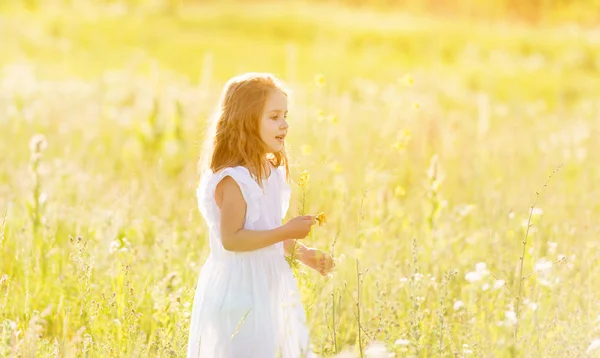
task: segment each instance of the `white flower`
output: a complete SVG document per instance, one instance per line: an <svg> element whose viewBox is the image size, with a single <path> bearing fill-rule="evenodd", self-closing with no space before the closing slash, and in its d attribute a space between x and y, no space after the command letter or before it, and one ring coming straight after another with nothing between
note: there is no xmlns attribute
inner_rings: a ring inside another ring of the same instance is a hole
<svg viewBox="0 0 600 358"><path fill-rule="evenodd" d="M503 280L496 280L494 283L493 287L494 289L498 289L502 288L505 284L505 281Z"/></svg>
<svg viewBox="0 0 600 358"><path fill-rule="evenodd" d="M532 216L541 216L543 214L543 210L539 208L535 207L537 208L533 208L532 212Z"/></svg>
<svg viewBox="0 0 600 358"><path fill-rule="evenodd" d="M543 271L552 268L553 263L550 261L543 259L539 261L538 261L534 267L534 271Z"/></svg>
<svg viewBox="0 0 600 358"><path fill-rule="evenodd" d="M404 346L408 346L410 343L410 341L406 339L397 339L395 342L396 345Z"/></svg>
<svg viewBox="0 0 600 358"><path fill-rule="evenodd" d="M372 342L366 347L365 352L366 357L371 358L380 358L387 357L389 354L386 347L383 343L375 341L373 342Z"/></svg>
<svg viewBox="0 0 600 358"><path fill-rule="evenodd" d="M594 339L596 340L592 341L590 345L586 351L586 354L589 354L595 351L600 350L600 339Z"/></svg>
<svg viewBox="0 0 600 358"><path fill-rule="evenodd" d="M486 263L484 262L478 262L475 267L477 272L482 273L486 273L488 272Z"/></svg>
<svg viewBox="0 0 600 358"><path fill-rule="evenodd" d="M34 153L39 153L43 151L47 148L47 140L44 134L35 134L31 139L29 144L30 148L30 151Z"/></svg>
<svg viewBox="0 0 600 358"><path fill-rule="evenodd" d="M505 321L504 321L506 325L514 326L517 322L517 320L516 313L513 311L505 311Z"/></svg>
<svg viewBox="0 0 600 358"><path fill-rule="evenodd" d="M549 240L548 245L548 253L552 255L556 253L557 245L557 243L555 242L550 242Z"/></svg>
<svg viewBox="0 0 600 358"><path fill-rule="evenodd" d="M533 311L536 311L538 308L538 304L534 302L532 302L529 304L529 308Z"/></svg>
<svg viewBox="0 0 600 358"><path fill-rule="evenodd" d="M482 278L482 277L481 273L477 272L468 272L465 276L465 280L466 280L471 283L473 283L481 280Z"/></svg>
<svg viewBox="0 0 600 358"><path fill-rule="evenodd" d="M486 283L482 286L482 290L485 291L489 290L490 286L488 283Z"/></svg>
<svg viewBox="0 0 600 358"><path fill-rule="evenodd" d="M454 303L453 308L456 311L462 309L465 305L463 301L459 300L458 300Z"/></svg>
<svg viewBox="0 0 600 358"><path fill-rule="evenodd" d="M113 240L110 245L109 251L111 255L112 254L119 250L121 246L120 242L117 240Z"/></svg>

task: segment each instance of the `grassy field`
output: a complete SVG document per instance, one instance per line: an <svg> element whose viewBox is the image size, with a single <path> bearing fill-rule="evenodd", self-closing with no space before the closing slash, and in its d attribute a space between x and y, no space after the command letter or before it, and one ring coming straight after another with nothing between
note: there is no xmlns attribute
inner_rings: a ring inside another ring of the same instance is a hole
<svg viewBox="0 0 600 358"><path fill-rule="evenodd" d="M90 6L74 0L69 9L47 6L31 12L12 2L0 6L0 356L114 357L185 356L192 295L200 268L208 253L207 231L195 204L196 166L206 121L227 78L245 71L269 71L279 75L293 88L289 142L295 180L302 169L309 171L308 212L327 212L328 224L315 229L305 243L345 256L331 280L305 270L298 273L315 349L320 356L413 357L565 357L600 356L600 154L600 32L571 25L526 25L504 21L469 21L396 12L379 12L313 4L273 5L184 5L166 14L147 7L130 13L123 5ZM295 186L290 216L299 213L300 188Z"/></svg>

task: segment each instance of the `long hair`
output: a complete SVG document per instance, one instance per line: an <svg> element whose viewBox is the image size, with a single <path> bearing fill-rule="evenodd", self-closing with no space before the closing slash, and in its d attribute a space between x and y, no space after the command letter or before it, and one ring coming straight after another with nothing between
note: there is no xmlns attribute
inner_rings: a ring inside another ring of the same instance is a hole
<svg viewBox="0 0 600 358"><path fill-rule="evenodd" d="M202 156L199 162L199 169L201 173L210 168L214 174L225 167L245 166L261 187L263 179L267 178L267 168L265 168L265 157L274 167L285 166L286 180L289 180L289 167L285 144L281 151L267 155L267 146L260 137L260 125L267 98L273 91L281 91L287 98L288 92L276 77L267 73L257 73L253 72L237 76L229 80L224 88L210 127L206 137Z"/></svg>

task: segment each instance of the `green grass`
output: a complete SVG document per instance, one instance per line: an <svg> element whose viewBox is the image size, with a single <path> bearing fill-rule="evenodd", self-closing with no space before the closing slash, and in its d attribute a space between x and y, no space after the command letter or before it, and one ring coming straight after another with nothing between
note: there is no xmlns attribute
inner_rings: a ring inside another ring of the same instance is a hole
<svg viewBox="0 0 600 358"><path fill-rule="evenodd" d="M598 179L600 106L596 97L600 90L600 41L597 32L570 26L529 26L506 22L468 22L430 16L375 12L296 3L293 8L273 5L236 8L214 5L182 7L175 15L147 11L117 16L106 7L29 12L7 5L0 14L0 153L0 356L184 356L189 316L198 271L208 252L207 231L195 205L196 165L205 124L226 78L244 71L269 71L279 74L293 89L289 144L295 180L304 168L312 175L306 203L309 212L327 212L328 225L316 228L307 243L346 257L329 281L307 271L298 275L316 352L324 356L381 343L398 356L491 356L580 357L599 334L597 318L599 313ZM553 170L561 165L535 203L544 212L531 218L521 277L564 255L567 259L523 280L518 339L515 343L513 317L520 278L518 269L530 211L537 192ZM36 133L44 133L48 145L39 158L32 153L29 142ZM300 190L296 187L290 214L297 212ZM315 85L315 74L325 75L325 87ZM415 80L411 87L401 78L409 72ZM508 288L499 287L494 276L506 281Z"/></svg>

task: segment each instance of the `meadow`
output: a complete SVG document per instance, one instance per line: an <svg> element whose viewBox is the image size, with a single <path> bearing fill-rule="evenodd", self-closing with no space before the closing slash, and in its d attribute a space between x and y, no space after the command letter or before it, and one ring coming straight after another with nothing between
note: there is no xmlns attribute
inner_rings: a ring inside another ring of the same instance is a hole
<svg viewBox="0 0 600 358"><path fill-rule="evenodd" d="M386 11L312 2L199 4L157 1L133 8L120 1L95 2L71 1L58 6L19 1L0 3L0 341L1 357L185 357L191 304L198 273L208 253L207 230L198 210L194 191L199 181L196 168L206 124L227 78L248 70L277 73L292 89L288 143L294 182L305 169L311 177L305 189L295 184L289 217L302 213L301 197L305 196L305 213L326 212L327 224L315 228L304 244L328 250L341 260L330 279L301 267L297 274L316 352L323 357L567 357L600 356L600 82L600 32L571 22L530 23L502 18L460 18L394 9Z"/></svg>

